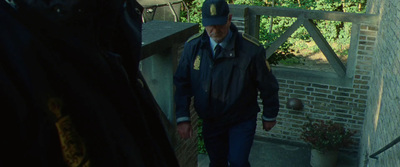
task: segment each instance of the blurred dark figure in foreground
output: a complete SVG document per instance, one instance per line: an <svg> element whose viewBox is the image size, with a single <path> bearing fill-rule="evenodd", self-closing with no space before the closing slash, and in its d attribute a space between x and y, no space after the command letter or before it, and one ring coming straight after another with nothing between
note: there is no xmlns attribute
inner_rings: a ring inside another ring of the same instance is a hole
<svg viewBox="0 0 400 167"><path fill-rule="evenodd" d="M176 167L178 164L159 116L160 112L138 69L141 50L141 15L142 7L134 0L0 0L0 80L1 144L0 148L4 155L0 159L0 166L40 166L44 167L79 166L147 166L169 166Z"/></svg>

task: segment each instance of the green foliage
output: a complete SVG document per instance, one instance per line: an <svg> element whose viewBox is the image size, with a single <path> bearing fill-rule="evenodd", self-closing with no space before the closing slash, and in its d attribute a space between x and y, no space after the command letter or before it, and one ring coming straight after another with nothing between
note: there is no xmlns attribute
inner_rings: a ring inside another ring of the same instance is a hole
<svg viewBox="0 0 400 167"><path fill-rule="evenodd" d="M303 64L305 64L302 62L304 62L303 58L297 57L299 56L294 56L293 54L290 54L285 56L286 58L287 59L280 60L279 63L281 64L288 65Z"/></svg>
<svg viewBox="0 0 400 167"><path fill-rule="evenodd" d="M260 19L260 35L259 39L261 44L262 44L267 48L277 39L280 37L291 24L293 22L295 18L275 17L274 16L271 20L271 17L262 16ZM276 52L274 52L272 56L268 59L269 63L277 65L279 62L288 58L294 57L294 54L291 53L291 48L293 45L293 43L286 41L280 46ZM271 27L271 22L272 24L272 30Z"/></svg>
<svg viewBox="0 0 400 167"><path fill-rule="evenodd" d="M190 22L193 23L197 23L200 25L202 25L202 21L201 19L202 15L202 10L201 12L202 5L205 0L185 0L184 2L186 3L189 9L188 11L189 11ZM180 11L182 11L180 15L180 20L183 22L188 22L187 18L187 11L183 10ZM201 33L204 29L204 27L202 26L201 27L200 31Z"/></svg>
<svg viewBox="0 0 400 167"><path fill-rule="evenodd" d="M263 1L259 0L234 0L233 3L234 4L242 5L257 6L265 6L265 3Z"/></svg>
<svg viewBox="0 0 400 167"><path fill-rule="evenodd" d="M202 154L207 154L207 151L206 151L203 137L202 132L202 126L203 128L202 123L204 122L200 119L199 118L198 125L198 132L197 130L198 137L198 152Z"/></svg>

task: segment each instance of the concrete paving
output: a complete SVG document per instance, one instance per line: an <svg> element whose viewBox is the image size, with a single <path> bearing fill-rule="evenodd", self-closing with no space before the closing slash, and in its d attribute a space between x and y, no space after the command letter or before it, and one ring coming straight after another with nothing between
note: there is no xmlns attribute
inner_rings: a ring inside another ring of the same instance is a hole
<svg viewBox="0 0 400 167"><path fill-rule="evenodd" d="M285 143L277 141L269 141L256 138L251 151L249 160L252 167L310 167L310 157L311 153L310 148L305 145L296 144L290 143ZM338 159L337 167L358 167L358 161L356 153L340 152ZM198 155L198 167L208 167L209 163L208 155L203 154Z"/></svg>

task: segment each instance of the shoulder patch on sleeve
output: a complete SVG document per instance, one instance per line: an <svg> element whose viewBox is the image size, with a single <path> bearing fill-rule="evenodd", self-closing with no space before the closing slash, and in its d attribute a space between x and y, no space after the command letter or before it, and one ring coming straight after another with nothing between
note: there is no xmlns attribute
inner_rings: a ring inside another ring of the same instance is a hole
<svg viewBox="0 0 400 167"><path fill-rule="evenodd" d="M242 37L252 43L258 46L260 46L259 41L254 37L248 34L244 33L242 33Z"/></svg>
<svg viewBox="0 0 400 167"><path fill-rule="evenodd" d="M190 41L199 37L203 34L202 33L198 33L194 35L189 38L186 42L190 42Z"/></svg>

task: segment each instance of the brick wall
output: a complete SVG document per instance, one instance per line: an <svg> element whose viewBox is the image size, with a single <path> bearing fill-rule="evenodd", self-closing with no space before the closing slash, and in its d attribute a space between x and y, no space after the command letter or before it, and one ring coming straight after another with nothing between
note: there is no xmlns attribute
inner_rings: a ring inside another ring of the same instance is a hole
<svg viewBox="0 0 400 167"><path fill-rule="evenodd" d="M391 167L400 166L400 143L398 143L384 152L378 155L378 159L372 159L368 157L400 136L400 130L399 126L400 116L400 74L399 76L400 67L400 1L396 0L368 0L367 8L369 14L378 14L380 17L380 23L377 37L376 48L373 52L373 62L371 72L370 90L368 94L366 113L364 127L362 133L360 156L360 167Z"/></svg>
<svg viewBox="0 0 400 167"><path fill-rule="evenodd" d="M350 129L358 131L358 132L354 139L358 141L360 137L360 133L362 128L366 104L368 84L368 80L364 80L369 77L360 77L360 79L354 80L354 84L353 88L343 87L324 84L283 79L277 76L280 87L279 95L281 105L279 114L277 118L278 124L268 133L262 130L261 120L258 120L257 135L264 137L295 142L302 142L300 138L301 129L302 125L308 121L307 117L314 119L332 120L335 122L344 124ZM286 101L290 98L296 98L301 99L304 105L304 109L300 111L289 109L286 108ZM357 143L347 150L356 151L358 150Z"/></svg>

